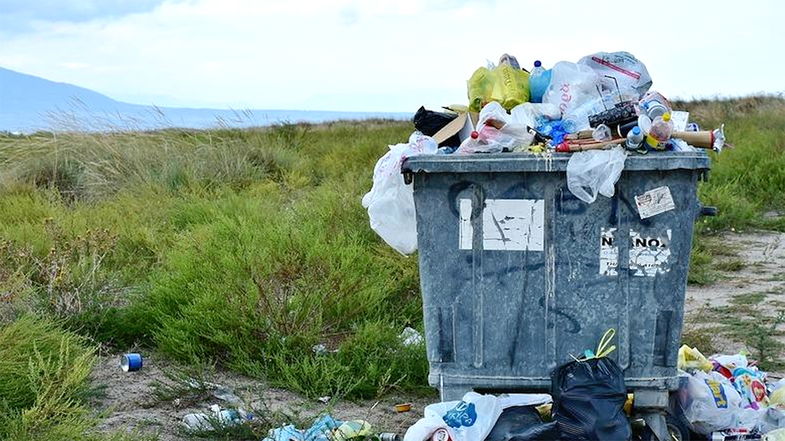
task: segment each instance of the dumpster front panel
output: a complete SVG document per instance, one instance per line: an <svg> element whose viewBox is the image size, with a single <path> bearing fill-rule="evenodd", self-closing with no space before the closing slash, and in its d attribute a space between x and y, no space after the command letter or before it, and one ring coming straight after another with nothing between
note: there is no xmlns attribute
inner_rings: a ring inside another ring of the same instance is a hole
<svg viewBox="0 0 785 441"><path fill-rule="evenodd" d="M545 171L443 171L450 168L441 162L439 172L415 171L413 183L418 225L420 272L431 385L445 387L457 384L467 389L549 389L551 370L595 347L607 328L617 329L613 357L624 370L629 387L667 388L676 386L676 357L681 333L684 298L694 219L699 210L696 195L697 178L704 169L658 168L623 172L613 198L599 197L592 205L581 202L568 191L563 167Z"/></svg>

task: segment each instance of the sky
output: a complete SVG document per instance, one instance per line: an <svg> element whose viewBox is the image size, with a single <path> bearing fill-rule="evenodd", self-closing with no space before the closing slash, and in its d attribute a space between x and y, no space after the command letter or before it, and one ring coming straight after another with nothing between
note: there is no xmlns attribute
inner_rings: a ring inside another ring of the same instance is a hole
<svg viewBox="0 0 785 441"><path fill-rule="evenodd" d="M502 53L511 53L527 68L538 58L546 68L561 60L574 61L594 52L628 51L646 64L657 91L670 98L695 98L785 92L785 24L785 1L681 1L633 2L629 1L413 0L0 0L0 67L92 89L123 101L164 106L231 108L414 112L421 104L432 107L466 102L466 81L475 69L497 60Z"/></svg>

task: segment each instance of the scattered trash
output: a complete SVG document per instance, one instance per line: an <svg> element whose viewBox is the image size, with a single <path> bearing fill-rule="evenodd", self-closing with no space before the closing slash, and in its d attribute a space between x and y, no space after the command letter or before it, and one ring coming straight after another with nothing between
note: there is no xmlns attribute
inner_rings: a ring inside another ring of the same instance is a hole
<svg viewBox="0 0 785 441"><path fill-rule="evenodd" d="M243 403L242 399L233 393L232 389L224 386L216 385L212 393L213 396L218 399L229 403L235 405L239 405Z"/></svg>
<svg viewBox="0 0 785 441"><path fill-rule="evenodd" d="M320 403L326 404L330 402L332 398L331 396L322 396L317 399L317 401L322 402Z"/></svg>
<svg viewBox="0 0 785 441"><path fill-rule="evenodd" d="M412 404L410 403L403 403L401 404L396 404L394 407L395 411L399 413L409 412L412 408Z"/></svg>
<svg viewBox="0 0 785 441"><path fill-rule="evenodd" d="M316 355L324 355L328 353L328 352L327 348L325 344L317 344L312 347L312 352Z"/></svg>
<svg viewBox="0 0 785 441"><path fill-rule="evenodd" d="M424 340L422 335L416 330L410 327L406 327L399 336L399 338L404 346L412 346L419 345L423 344Z"/></svg>
<svg viewBox="0 0 785 441"><path fill-rule="evenodd" d="M182 424L186 430L203 432L212 431L222 427L231 427L251 420L254 418L253 414L248 413L242 409L226 409L222 408L218 405L214 404L209 407L213 415L209 416L204 413L194 413L188 414L183 417Z"/></svg>
<svg viewBox="0 0 785 441"><path fill-rule="evenodd" d="M363 440L375 435L371 424L362 420L355 420L346 422L334 419L331 415L323 415L315 420L312 426L305 430L301 430L292 425L288 425L280 428L270 430L269 435L261 441L340 441ZM379 438L384 435L390 440L395 440L395 438L389 438L389 434L380 434Z"/></svg>
<svg viewBox="0 0 785 441"><path fill-rule="evenodd" d="M380 441L401 441L400 436L396 433L380 433L378 437Z"/></svg>
<svg viewBox="0 0 785 441"><path fill-rule="evenodd" d="M121 358L120 365L121 369L125 372L132 372L140 370L143 366L143 359L141 354L135 353L124 354Z"/></svg>
<svg viewBox="0 0 785 441"><path fill-rule="evenodd" d="M497 397L493 395L483 395L473 392L468 392L461 401L454 401L431 404L425 408L424 417L408 429L404 437L404 441L444 440L461 441L485 440L488 435L505 409L512 407L535 406L551 402L550 394L510 394Z"/></svg>

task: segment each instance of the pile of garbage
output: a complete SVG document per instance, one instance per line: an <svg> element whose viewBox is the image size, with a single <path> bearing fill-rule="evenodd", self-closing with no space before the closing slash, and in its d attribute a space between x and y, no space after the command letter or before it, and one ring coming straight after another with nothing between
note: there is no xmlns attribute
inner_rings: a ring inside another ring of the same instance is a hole
<svg viewBox="0 0 785 441"><path fill-rule="evenodd" d="M693 431L717 439L742 434L748 439L760 438L764 434L768 434L767 439L785 439L785 378L775 382L769 379L767 373L759 369L745 354L727 355L716 355L706 358L698 349L685 346L680 347L678 365L681 371L682 385L679 395L681 408Z"/></svg>
<svg viewBox="0 0 785 441"><path fill-rule="evenodd" d="M429 154L452 156L481 154L512 153L550 156L559 153L571 154L567 169L568 188L577 198L591 204L599 194L611 197L628 155L641 155L666 151L687 152L708 148L719 153L726 145L724 127L702 131L697 123L690 121L688 112L676 110L662 93L650 90L653 82L644 63L627 52L600 52L582 57L577 63L562 60L546 70L538 60L531 71L523 70L514 56L503 54L498 64L478 68L470 77L467 85L468 105L451 105L437 112L420 107L413 119L415 131L407 142L393 146L376 164L372 189L363 199L363 205L368 211L372 228L391 246L403 254L412 254L417 247L414 205L411 186L405 185L401 173L401 163L411 156Z"/></svg>

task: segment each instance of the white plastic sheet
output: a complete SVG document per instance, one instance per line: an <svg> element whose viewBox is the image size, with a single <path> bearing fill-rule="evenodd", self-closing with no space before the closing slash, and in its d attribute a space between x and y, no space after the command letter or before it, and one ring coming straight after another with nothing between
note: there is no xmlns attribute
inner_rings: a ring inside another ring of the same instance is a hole
<svg viewBox="0 0 785 441"><path fill-rule="evenodd" d="M627 154L620 146L609 150L593 150L571 154L566 170L568 190L583 201L589 203L593 203L599 193L609 198L613 196L615 184L618 180L623 169Z"/></svg>
<svg viewBox="0 0 785 441"><path fill-rule="evenodd" d="M401 165L406 158L422 154L435 154L438 146L435 140L416 131L411 135L408 143L391 146L389 151L378 161L374 169L373 184L372 189L362 198L362 204L368 211L371 227L383 240L396 250L405 255L413 253L417 248L417 234L415 210L412 186L404 183L401 171Z"/></svg>

